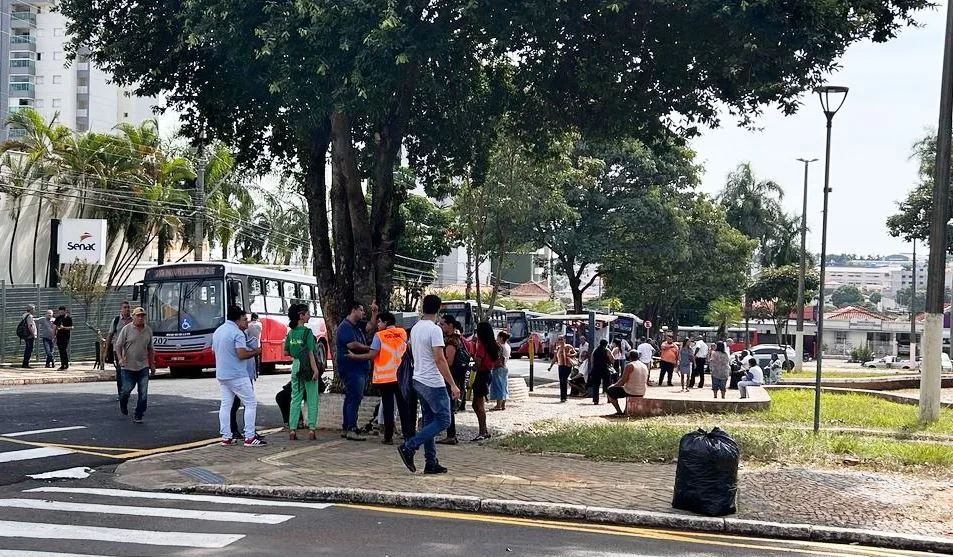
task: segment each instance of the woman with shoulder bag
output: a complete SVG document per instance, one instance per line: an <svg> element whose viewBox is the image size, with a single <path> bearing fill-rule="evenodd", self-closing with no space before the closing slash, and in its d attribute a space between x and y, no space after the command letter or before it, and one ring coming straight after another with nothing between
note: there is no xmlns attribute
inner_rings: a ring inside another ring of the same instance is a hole
<svg viewBox="0 0 953 557"><path fill-rule="evenodd" d="M307 304L293 304L289 309L289 331L284 343L284 353L293 358L291 377L292 392L289 419L289 439L294 440L298 439L294 428L298 423L302 400L307 393L307 426L309 430L309 439L316 440L316 434L318 403L318 381L322 372L315 357L317 346L313 332L306 325L310 319L310 312Z"/></svg>
<svg viewBox="0 0 953 557"><path fill-rule="evenodd" d="M477 417L479 429L478 436L471 441L477 442L489 439L490 435L487 428L486 417L486 399L489 394L492 372L501 355L501 349L495 338L491 324L485 320L477 324L476 330L477 342L473 356L475 364L475 376L472 389L473 395L472 407Z"/></svg>

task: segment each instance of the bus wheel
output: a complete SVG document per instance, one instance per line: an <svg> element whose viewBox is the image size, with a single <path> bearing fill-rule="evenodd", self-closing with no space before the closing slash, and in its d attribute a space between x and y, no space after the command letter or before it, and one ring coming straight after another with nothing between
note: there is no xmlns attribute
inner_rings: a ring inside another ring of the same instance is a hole
<svg viewBox="0 0 953 557"><path fill-rule="evenodd" d="M275 373L276 365L274 362L268 363L262 362L259 367L259 373L262 375Z"/></svg>
<svg viewBox="0 0 953 557"><path fill-rule="evenodd" d="M328 347L327 343L323 340L319 340L317 344L317 352L316 357L318 365L326 370L327 370L327 353Z"/></svg>

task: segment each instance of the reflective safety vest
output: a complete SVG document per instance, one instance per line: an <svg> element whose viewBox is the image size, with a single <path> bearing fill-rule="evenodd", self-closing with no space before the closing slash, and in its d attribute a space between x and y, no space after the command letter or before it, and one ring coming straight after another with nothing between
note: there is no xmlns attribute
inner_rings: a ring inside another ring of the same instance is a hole
<svg viewBox="0 0 953 557"><path fill-rule="evenodd" d="M401 328L394 327L379 331L376 335L380 342L380 349L374 360L374 366L372 384L381 384L397 382L397 371L403 356L407 349L407 332Z"/></svg>

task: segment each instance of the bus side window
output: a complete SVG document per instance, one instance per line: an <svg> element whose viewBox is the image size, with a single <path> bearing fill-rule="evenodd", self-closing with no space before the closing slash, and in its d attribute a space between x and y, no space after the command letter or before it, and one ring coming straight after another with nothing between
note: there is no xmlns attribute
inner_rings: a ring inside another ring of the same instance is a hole
<svg viewBox="0 0 953 557"><path fill-rule="evenodd" d="M316 288L312 285L308 285L304 287L305 289L305 294L310 302L311 312L313 316L320 316L320 303L317 297Z"/></svg>
<svg viewBox="0 0 953 557"><path fill-rule="evenodd" d="M228 284L228 305L231 306L245 307L243 300L243 285L241 281L236 279L229 279Z"/></svg>
<svg viewBox="0 0 953 557"><path fill-rule="evenodd" d="M298 295L298 290L295 283L286 281L281 283L281 291L284 308L285 313L292 306L290 305L298 303L299 296Z"/></svg>
<svg viewBox="0 0 953 557"><path fill-rule="evenodd" d="M267 313L266 312L264 293L263 280L259 278L249 278L249 306L248 311L261 314Z"/></svg>
<svg viewBox="0 0 953 557"><path fill-rule="evenodd" d="M265 279L265 302L267 313L276 314L284 314L286 310L282 299L280 285L278 281L270 279Z"/></svg>

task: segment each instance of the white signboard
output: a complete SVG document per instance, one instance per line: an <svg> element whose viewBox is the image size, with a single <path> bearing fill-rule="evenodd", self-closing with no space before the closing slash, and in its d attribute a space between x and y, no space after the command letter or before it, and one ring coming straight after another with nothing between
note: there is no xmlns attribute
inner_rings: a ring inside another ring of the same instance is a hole
<svg viewBox="0 0 953 557"><path fill-rule="evenodd" d="M102 219L62 219L60 225L58 244L58 252L61 264L83 263L106 265L107 237L107 221Z"/></svg>

